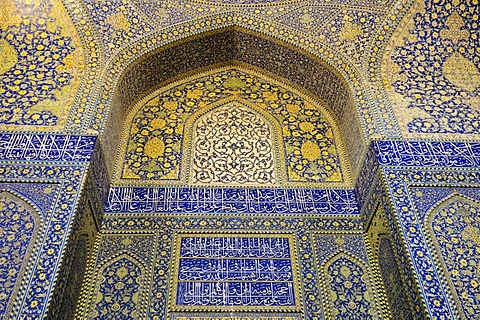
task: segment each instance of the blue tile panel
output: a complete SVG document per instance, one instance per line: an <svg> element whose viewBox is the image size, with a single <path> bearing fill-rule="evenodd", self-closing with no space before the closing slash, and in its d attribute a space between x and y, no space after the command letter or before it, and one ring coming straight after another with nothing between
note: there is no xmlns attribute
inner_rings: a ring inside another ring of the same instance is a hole
<svg viewBox="0 0 480 320"><path fill-rule="evenodd" d="M80 162L86 162L90 161L94 148L97 136L71 135L35 134L22 134L0 133L0 160L16 160L39 161L57 161Z"/></svg>
<svg viewBox="0 0 480 320"><path fill-rule="evenodd" d="M181 237L180 252L176 302L177 306L295 306L294 282L289 240L288 238L238 237Z"/></svg>
<svg viewBox="0 0 480 320"><path fill-rule="evenodd" d="M25 319L39 319L47 317L47 306L52 296L53 288L53 283L57 274L61 259L66 247L66 243L71 227L74 211L77 205L79 192L86 168L86 163L66 164L46 164L38 163L33 166L30 162L19 164L2 164L2 179L9 180L21 178L26 181L47 180L52 184L51 190L44 190L45 183L41 183L42 189L33 186L28 193L25 187L12 187L12 189L28 196L28 200L42 208L48 207L48 203L37 202L36 198L41 196L40 189L45 193L44 197L54 200L50 205L51 209L41 213L43 233L37 238L34 250L36 257L35 261L31 260L26 272L30 273L29 278L22 282L18 289L18 296L24 297L15 302L12 311L15 317ZM1 185L9 189L12 184Z"/></svg>
<svg viewBox="0 0 480 320"><path fill-rule="evenodd" d="M220 188L172 188L120 187L111 187L105 210L108 213L236 213L269 214L287 213L298 214L331 214L336 215L359 214L354 190L289 189Z"/></svg>
<svg viewBox="0 0 480 320"><path fill-rule="evenodd" d="M373 144L380 165L395 166L406 166L433 167L464 168L480 167L480 143L476 142L446 142L424 141L374 141Z"/></svg>

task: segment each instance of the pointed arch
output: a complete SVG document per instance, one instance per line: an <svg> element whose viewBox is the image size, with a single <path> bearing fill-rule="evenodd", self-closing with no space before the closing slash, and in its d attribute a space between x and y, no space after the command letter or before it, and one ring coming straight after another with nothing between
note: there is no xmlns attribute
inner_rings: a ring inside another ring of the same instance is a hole
<svg viewBox="0 0 480 320"><path fill-rule="evenodd" d="M357 110L369 109L369 99L361 84L363 80L356 73L355 67L346 60L332 53L325 47L311 49L297 47L287 35L281 40L262 33L242 25L246 22L240 18L239 23L226 26L214 25L188 37L183 32L180 40L168 44L157 34L140 40L145 46L135 43L127 47L110 61L106 73L106 83L101 90L95 116L91 128L100 131L111 140L120 141L121 128L118 124L123 123L128 112L128 108L155 88L167 85L194 72L197 73L209 68L239 63L262 69L278 78L297 86L331 109L337 119L347 147L348 157L354 171L358 170L366 146ZM113 159L116 146L108 143L105 147L106 159ZM371 127L375 123L373 114L364 126ZM363 110L361 118L368 118L369 111ZM113 173L113 160L109 165L109 171ZM325 62L333 59L339 63Z"/></svg>
<svg viewBox="0 0 480 320"><path fill-rule="evenodd" d="M126 118L123 134L117 155L114 177L116 183L127 184L160 184L164 183L182 185L188 183L185 170L190 162L185 160L189 158L190 152L187 148L191 140L191 129L197 116L229 102L236 101L262 115L272 127L274 136L273 146L277 151L277 167L283 174L277 181L277 186L282 186L343 187L351 185L351 177L342 137L334 117L325 106L313 100L299 91L243 65L217 67L202 73L195 73L191 76L156 90L139 101L130 111Z"/></svg>
<svg viewBox="0 0 480 320"><path fill-rule="evenodd" d="M360 260L350 254L341 251L332 255L322 266L325 282L324 286L328 289L327 295L328 305L325 306L327 311L333 319L374 319L378 316L374 299L374 290L368 267Z"/></svg>
<svg viewBox="0 0 480 320"><path fill-rule="evenodd" d="M3 297L0 300L0 313L6 316L11 313L15 303L16 297L29 270L29 261L31 260L35 245L42 228L42 217L39 209L30 201L14 191L4 189L0 191L0 274L4 275L0 279L0 295Z"/></svg>
<svg viewBox="0 0 480 320"><path fill-rule="evenodd" d="M135 319L144 316L141 301L144 293L146 270L144 264L131 254L127 253L121 253L109 259L99 266L95 281L93 295L90 308L89 317L95 319L102 319L106 316L115 314L124 319Z"/></svg>
<svg viewBox="0 0 480 320"><path fill-rule="evenodd" d="M184 165L188 181L193 184L202 185L237 183L243 185L275 185L280 177L279 173L280 169L279 163L281 140L277 133L281 130L279 124L271 115L250 103L232 97L198 111L190 116L185 125L186 131L185 139L190 141L186 145L191 160Z"/></svg>
<svg viewBox="0 0 480 320"><path fill-rule="evenodd" d="M478 201L458 193L454 193L439 201L427 214L424 221L427 243L433 253L435 264L447 293L447 297L451 300L461 318L473 318L480 313L480 299L478 292L480 285L480 242L480 205Z"/></svg>

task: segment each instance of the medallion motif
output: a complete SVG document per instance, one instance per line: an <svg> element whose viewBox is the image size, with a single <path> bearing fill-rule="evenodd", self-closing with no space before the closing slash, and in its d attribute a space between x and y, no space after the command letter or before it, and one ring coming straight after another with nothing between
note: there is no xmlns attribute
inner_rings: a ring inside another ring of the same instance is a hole
<svg viewBox="0 0 480 320"><path fill-rule="evenodd" d="M261 185L316 185L335 183L341 185L345 182L342 144L328 112L319 105L314 105L303 96L274 81L232 67L209 72L160 89L146 97L135 106L127 118L127 125L121 145L121 157L117 159L116 177L122 183L178 183L189 181L202 184L215 183L238 185L250 184ZM223 104L218 112L207 113L204 119L197 120L199 115ZM190 181L187 175L193 176Z"/></svg>
<svg viewBox="0 0 480 320"><path fill-rule="evenodd" d="M137 309L137 305L141 291L141 287L143 279L143 275L142 268L131 258L127 256L122 256L107 264L101 269L99 275L95 298L95 305L90 314L91 319L103 319L112 315L116 315L124 319L137 319L140 315Z"/></svg>

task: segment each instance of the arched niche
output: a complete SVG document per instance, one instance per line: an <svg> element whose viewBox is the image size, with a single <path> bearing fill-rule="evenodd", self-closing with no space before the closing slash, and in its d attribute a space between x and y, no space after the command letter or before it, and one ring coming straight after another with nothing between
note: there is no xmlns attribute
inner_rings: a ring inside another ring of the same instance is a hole
<svg viewBox="0 0 480 320"><path fill-rule="evenodd" d="M145 290L145 266L131 254L126 253L122 253L106 261L98 267L98 271L95 281L94 289L89 312L89 318L96 319L103 319L107 316L116 315L123 319L136 319L145 317L144 310L141 300Z"/></svg>
<svg viewBox="0 0 480 320"><path fill-rule="evenodd" d="M187 176L190 184L197 185L227 185L233 183L241 185L253 185L257 184L274 186L277 182L279 167L275 160L278 159L278 149L272 145L276 143L274 120L244 103L236 101L230 101L190 117L194 120L191 126L187 121L187 128L191 128L189 143L191 159L189 163Z"/></svg>
<svg viewBox="0 0 480 320"><path fill-rule="evenodd" d="M324 285L327 289L327 296L324 301L328 301L327 310L331 318L340 319L340 318L357 319L374 319L378 318L378 313L377 306L375 302L375 292L373 286L373 282L369 273L369 268L363 262L349 254L342 252L338 252L329 259L323 266L324 278L326 282Z"/></svg>
<svg viewBox="0 0 480 320"><path fill-rule="evenodd" d="M201 133L194 131L197 124L197 118L225 104L233 106L243 105L248 114L256 113L270 132L268 142L275 158L271 163L272 174L276 171L276 178L269 181L257 181L253 176L249 182L261 186L351 187L350 171L341 134L334 117L326 107L303 92L268 76L250 66L240 65L227 65L196 73L165 86L159 88L148 94L131 108L126 118L115 167L113 184L142 185L190 185L192 181L189 177L195 164L191 150L195 141ZM263 170L264 164L259 162L254 166ZM214 161L222 162L222 156L218 154ZM246 185L237 181L233 181L236 186Z"/></svg>
<svg viewBox="0 0 480 320"><path fill-rule="evenodd" d="M22 282L28 269L28 264L31 257L34 252L34 246L42 225L42 220L38 210L18 195L9 191L0 191L0 275L0 295L3 297L0 300L0 314L7 317L12 311L15 301L17 295L21 289Z"/></svg>
<svg viewBox="0 0 480 320"><path fill-rule="evenodd" d="M456 193L445 198L429 211L424 221L424 225L426 232L427 243L433 252L438 272L442 275L443 284L452 303L456 308L455 312L461 319L468 319L475 318L480 312L480 299L479 294L480 280L480 202Z"/></svg>
<svg viewBox="0 0 480 320"><path fill-rule="evenodd" d="M338 126L345 143L349 163L353 164L352 170L356 173L362 152L357 152L366 148L356 110L348 84L334 68L298 48L275 39L238 27L229 27L193 36L160 48L139 58L125 69L117 82L110 107L110 111L103 134L103 141L109 172L113 173L113 161L122 132L122 127L129 112L129 108L146 95L156 89L210 68L235 64L242 64L259 70L304 92L329 109Z"/></svg>

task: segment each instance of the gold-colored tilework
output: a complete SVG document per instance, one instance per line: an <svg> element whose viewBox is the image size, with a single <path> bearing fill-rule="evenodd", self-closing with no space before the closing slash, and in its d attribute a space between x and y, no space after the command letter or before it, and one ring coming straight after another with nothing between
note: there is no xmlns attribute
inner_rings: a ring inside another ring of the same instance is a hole
<svg viewBox="0 0 480 320"><path fill-rule="evenodd" d="M325 108L297 91L264 76L239 67L224 67L191 77L154 91L135 105L127 117L116 165L115 181L121 184L194 184L237 185L344 186L348 184L348 178L341 141L333 119ZM207 114L228 110L242 110L244 117L255 115L257 120L263 118L261 127L247 128L242 121L223 123L219 122L208 130L216 130L216 144L201 142L206 121L212 125ZM222 136L223 132L236 126L245 130L242 143L232 143L234 137ZM248 165L252 168L247 175L233 179L232 172L244 171ZM225 156L243 143L245 149L235 151L235 161ZM221 140L229 146L222 152L215 151ZM263 148L272 149L265 158L259 157ZM259 138L262 130L271 131L265 138ZM210 178L199 178L200 166L204 175L210 175ZM247 146L256 146L257 150L250 154ZM199 153L199 147L209 145L208 149ZM211 172L216 172L216 178L211 179ZM245 169L231 169L236 165Z"/></svg>

